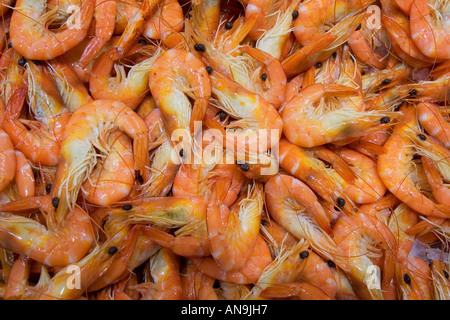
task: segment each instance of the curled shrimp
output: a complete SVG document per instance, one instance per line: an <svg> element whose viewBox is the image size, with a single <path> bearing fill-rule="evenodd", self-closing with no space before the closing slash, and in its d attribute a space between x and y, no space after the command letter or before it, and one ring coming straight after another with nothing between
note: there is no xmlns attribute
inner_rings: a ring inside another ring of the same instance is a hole
<svg viewBox="0 0 450 320"><path fill-rule="evenodd" d="M369 286L366 279L371 266L375 266L374 261L384 256L393 262L393 254L396 250L396 241L388 227L375 216L358 211L353 217L345 216L341 216L337 221L333 228L334 234L334 240L343 253L343 257L347 257L350 268L350 270L347 274L356 293L363 299L378 299L383 300L384 296L380 286Z"/></svg>
<svg viewBox="0 0 450 320"><path fill-rule="evenodd" d="M153 64L150 70L149 79L149 84L152 95L163 116L164 123L170 137L176 129L182 129L192 133L194 129L194 122L203 120L211 93L211 83L204 63L193 54L188 51L180 49L170 49L162 54ZM192 110L188 99L185 94L188 89L185 83L186 81L193 90L193 94L195 101Z"/></svg>
<svg viewBox="0 0 450 320"><path fill-rule="evenodd" d="M387 152L378 156L377 166L379 175L389 190L398 198L409 206L414 210L424 215L439 218L446 218L448 215L448 208L443 205L437 204L420 192L410 175L412 170L412 165L411 161L415 152L414 147L408 137L408 132L417 127L414 107L405 105L400 109L404 114L400 122L396 125L392 134L384 145Z"/></svg>
<svg viewBox="0 0 450 320"><path fill-rule="evenodd" d="M150 274L148 280L131 287L131 289L135 290L141 294L141 300L178 300L182 299L182 285L180 271L180 258L167 248L161 248L155 255L150 258Z"/></svg>
<svg viewBox="0 0 450 320"><path fill-rule="evenodd" d="M13 180L15 176L16 166L16 156L14 152L14 146L8 134L4 131L0 129L0 147L1 145L0 154L0 160L2 164L2 168L0 176L0 190L4 190Z"/></svg>
<svg viewBox="0 0 450 320"><path fill-rule="evenodd" d="M95 8L93 18L95 21L95 36L91 39L84 49L83 53L78 61L74 65L75 68L85 69L96 57L97 55L111 38L114 31L117 8L117 0L95 0Z"/></svg>
<svg viewBox="0 0 450 320"><path fill-rule="evenodd" d="M183 291L183 299L188 300L219 300L217 295L214 287L215 279L206 275L198 270L198 269L195 265L191 260L187 260L183 268L181 275L181 279Z"/></svg>
<svg viewBox="0 0 450 320"><path fill-rule="evenodd" d="M306 239L317 252L330 260L336 261L339 266L346 270L348 270L347 261L341 259L342 254L339 249L333 241L331 236L332 232L329 219L311 189L296 178L286 175L277 175L270 180L265 184L266 201L269 213L271 217L288 231L299 239Z"/></svg>
<svg viewBox="0 0 450 320"><path fill-rule="evenodd" d="M94 63L89 81L89 86L91 94L95 100L106 99L121 101L133 109L140 104L149 90L148 85L148 78L151 66L162 52L158 47L152 56L146 56L144 52L144 60L132 66L126 74L125 69L126 65L115 63L109 56L106 51L96 59ZM114 77L110 76L114 68L115 73Z"/></svg>
<svg viewBox="0 0 450 320"><path fill-rule="evenodd" d="M411 6L409 15L411 31L411 37L415 42L422 53L431 58L442 59L450 59L450 36L447 28L449 22L450 8L448 1L418 0L414 0Z"/></svg>
<svg viewBox="0 0 450 320"><path fill-rule="evenodd" d="M90 203L102 206L107 206L119 201L126 197L131 191L135 178L133 167L134 161L133 155L131 150L132 148L130 138L121 132L114 131L108 136L105 147L110 151L101 162L99 161L91 174L86 181L82 184L82 188L86 194L86 200Z"/></svg>
<svg viewBox="0 0 450 320"><path fill-rule="evenodd" d="M196 258L192 258L193 263L198 267L200 271L207 275L216 279L236 284L249 284L257 282L264 270L272 261L270 250L263 238L259 234L251 255L244 266L238 270L228 271L223 270L212 257Z"/></svg>
<svg viewBox="0 0 450 320"><path fill-rule="evenodd" d="M17 212L33 210L41 208L49 214L46 220L46 226L35 220L18 215L10 214L1 217L0 222L1 246L11 251L25 255L37 261L50 266L64 266L78 261L84 257L93 244L94 238L93 230L90 219L86 212L78 206L74 207L62 224L58 225L55 224L54 217L51 213L53 206L51 202L51 196L45 196L41 197L29 197L2 205L2 212ZM72 243L77 243L76 247Z"/></svg>
<svg viewBox="0 0 450 320"><path fill-rule="evenodd" d="M148 147L149 141L148 128L144 120L131 109L119 101L107 100L96 100L76 110L70 119L64 132L55 184L51 194L59 199L58 205L56 209L57 215L57 220L63 219L68 209L72 207L76 201L82 183L90 174L96 161L96 154L94 150L94 145L102 150L102 143L98 140L103 138L104 130L121 129L133 139L134 169L143 173L149 162Z"/></svg>
<svg viewBox="0 0 450 320"><path fill-rule="evenodd" d="M20 54L29 59L38 60L47 60L52 59L63 54L77 45L86 37L88 29L94 13L95 0L86 0L81 2L81 9L78 5L80 20L72 25L68 25L62 32L54 32L48 28L48 20L57 12L53 10L46 12L47 4L47 0L41 0L37 1L29 0L17 0L11 20L10 36L12 45Z"/></svg>
<svg viewBox="0 0 450 320"><path fill-rule="evenodd" d="M222 204L215 199L208 207L207 216L207 221L208 235L212 256L219 266L225 271L233 271L238 270L245 265L251 254L259 234L259 229L263 204L263 189L261 184L257 183L248 190L247 196L239 199L237 203L230 208Z"/></svg>
<svg viewBox="0 0 450 320"><path fill-rule="evenodd" d="M417 104L418 118L420 123L426 131L432 136L446 146L444 147L450 148L450 125L445 119L442 115L440 111L439 105L433 103L424 102Z"/></svg>
<svg viewBox="0 0 450 320"><path fill-rule="evenodd" d="M284 106L282 113L284 128L283 132L290 141L300 146L309 147L316 146L357 136L374 128L374 126L379 125L381 118L388 115L382 112L365 111L363 105L356 105L348 98L359 95L357 90L347 86L327 84L314 84L304 89L298 94L290 100L288 104ZM330 101L328 106L327 101Z"/></svg>

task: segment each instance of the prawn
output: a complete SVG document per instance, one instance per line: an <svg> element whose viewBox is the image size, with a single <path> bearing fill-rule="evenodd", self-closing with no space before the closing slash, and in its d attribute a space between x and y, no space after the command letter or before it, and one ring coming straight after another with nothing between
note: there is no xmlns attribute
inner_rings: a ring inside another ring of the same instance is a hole
<svg viewBox="0 0 450 320"><path fill-rule="evenodd" d="M293 177L286 175L278 175L270 179L265 185L265 194L268 211L271 217L288 231L300 240L305 238L310 243L312 248L329 260L337 261L335 263L345 270L348 270L347 259L341 259L342 253L332 239L332 231L329 219L317 198L309 187L299 180Z"/></svg>
<svg viewBox="0 0 450 320"><path fill-rule="evenodd" d="M82 0L78 13L81 19L73 25L68 25L63 31L58 32L48 29L48 20L55 14L55 10L46 11L47 5L47 0L41 0L37 1L31 0L18 0L15 5L15 9L12 15L10 26L10 36L12 45L15 50L28 59L35 60L49 60L61 55L78 45L86 36L94 13L95 0Z"/></svg>
<svg viewBox="0 0 450 320"><path fill-rule="evenodd" d="M411 6L409 14L411 33L411 37L422 53L428 57L438 59L450 59L450 36L448 32L448 26L450 22L450 2L447 0L442 1L430 0L414 0Z"/></svg>
<svg viewBox="0 0 450 320"><path fill-rule="evenodd" d="M105 149L109 149L109 152L102 161L99 161L91 174L88 178L82 185L82 189L86 195L86 200L90 203L102 206L108 206L121 200L127 196L131 191L135 178L133 167L134 158L131 151L132 147L130 138L120 131L113 131L107 138Z"/></svg>
<svg viewBox="0 0 450 320"><path fill-rule="evenodd" d="M261 217L263 205L263 188L261 183L256 183L248 187L247 195L242 197L230 208L218 201L214 194L212 197L212 202L208 205L207 216L207 221L208 237L212 256L217 263L223 270L228 272L238 270L244 266L248 260L256 243L259 233Z"/></svg>
<svg viewBox="0 0 450 320"><path fill-rule="evenodd" d="M142 295L141 300L182 300L182 285L180 273L180 258L167 248L161 248L155 255L150 258L150 275L151 279L147 279L144 282L131 287L131 289L135 290Z"/></svg>
<svg viewBox="0 0 450 320"><path fill-rule="evenodd" d="M448 208L443 205L437 204L420 192L420 191L415 185L410 175L412 165L411 161L414 155L415 151L410 139L412 129L417 128L417 121L415 113L415 108L412 106L403 105L400 110L403 114L399 123L395 126L392 134L384 145L387 152L378 156L377 166L379 175L390 192L414 210L424 215L439 218L444 218L448 217Z"/></svg>
<svg viewBox="0 0 450 320"><path fill-rule="evenodd" d="M72 115L65 129L63 137L56 176L56 182L51 194L58 199L55 218L60 224L69 209L73 208L79 193L82 183L90 174L96 161L97 154L94 150L94 146L102 150L101 139L107 130L120 129L129 135L133 140L134 169L143 173L149 162L148 147L149 143L148 128L144 120L131 109L119 101L107 100L96 100L77 109Z"/></svg>
<svg viewBox="0 0 450 320"><path fill-rule="evenodd" d="M152 55L148 57L144 52L143 56L144 60L132 66L126 75L124 65L116 63L111 59L106 51L96 59L91 71L91 75L89 79L89 87L92 97L97 100L102 99L107 99L121 101L131 108L137 107L143 100L149 89L148 85L149 73L153 64L162 53L162 51L159 47L154 50L151 47ZM111 78L111 73L114 67L115 76ZM145 48L141 51L145 52Z"/></svg>
<svg viewBox="0 0 450 320"><path fill-rule="evenodd" d="M194 122L203 120L211 93L211 84L206 67L202 61L189 51L174 48L166 51L154 61L149 74L149 86L153 97L158 107L162 114L164 122L168 135L171 136L178 129L182 129L192 133L194 132ZM184 93L188 90L192 91L195 101L192 110L188 99ZM188 83L193 90L186 88L186 82Z"/></svg>
<svg viewBox="0 0 450 320"><path fill-rule="evenodd" d="M70 263L75 263L84 257L93 244L94 240L93 230L89 216L81 207L77 206L69 213L63 223L57 226L54 222L52 212L53 207L51 195L37 197L30 197L8 203L1 206L1 212L20 212L26 210L35 210L41 208L48 214L46 221L46 226L32 219L12 214L6 214L0 218L0 239L1 247L26 256L41 263L51 266L64 266ZM72 243L77 243L76 247Z"/></svg>

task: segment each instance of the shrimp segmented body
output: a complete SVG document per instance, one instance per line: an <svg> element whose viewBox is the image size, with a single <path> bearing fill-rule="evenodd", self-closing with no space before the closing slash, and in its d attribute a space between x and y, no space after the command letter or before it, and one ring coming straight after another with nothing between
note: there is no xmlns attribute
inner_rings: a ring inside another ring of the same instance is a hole
<svg viewBox="0 0 450 320"><path fill-rule="evenodd" d="M93 167L91 162L96 163L96 154L94 150L94 145L101 149L102 145L99 139L103 139L106 130L121 129L133 139L133 150L134 162L133 169L143 173L149 162L148 147L149 143L148 128L144 120L131 109L119 101L107 100L96 100L76 110L71 117L64 132L63 140L55 183L52 194L60 200L56 209L58 220L63 219L68 209L72 208L78 196L81 184L90 174Z"/></svg>
<svg viewBox="0 0 450 320"><path fill-rule="evenodd" d="M13 13L11 20L11 42L14 48L25 57L29 59L40 60L45 60L52 59L63 54L77 45L85 38L94 13L95 0L89 0L81 1L81 8L77 2L73 3L78 7L80 16L79 25L75 23L69 26L61 32L54 32L48 29L48 20L51 16L45 12L47 7L47 0L41 0L37 1L29 0L20 0L16 2L16 8Z"/></svg>
<svg viewBox="0 0 450 320"><path fill-rule="evenodd" d="M188 51L180 49L170 49L162 54L153 64L150 70L149 79L149 84L152 95L163 116L164 123L170 137L176 129L183 129L189 132L193 132L195 121L201 121L204 117L208 103L208 100L211 95L211 83L204 63L193 54ZM185 91L190 89L186 87L185 81L189 83L190 88L194 89L192 92L195 100L194 105L191 109L190 102L186 96Z"/></svg>

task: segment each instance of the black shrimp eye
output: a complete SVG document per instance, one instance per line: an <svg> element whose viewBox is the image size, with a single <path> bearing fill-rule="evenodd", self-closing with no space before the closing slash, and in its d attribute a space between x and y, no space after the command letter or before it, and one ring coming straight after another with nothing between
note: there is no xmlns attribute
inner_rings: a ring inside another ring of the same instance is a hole
<svg viewBox="0 0 450 320"><path fill-rule="evenodd" d="M183 157L184 155L184 151L182 148L179 152L180 157Z"/></svg>
<svg viewBox="0 0 450 320"><path fill-rule="evenodd" d="M294 10L292 13L292 18L295 20L299 15L299 14L298 10Z"/></svg>
<svg viewBox="0 0 450 320"><path fill-rule="evenodd" d="M306 250L300 253L300 257L301 259L305 259L309 256L309 252Z"/></svg>
<svg viewBox="0 0 450 320"><path fill-rule="evenodd" d="M268 76L266 75L268 74L264 73L261 75L261 79L264 81L266 81Z"/></svg>
<svg viewBox="0 0 450 320"><path fill-rule="evenodd" d="M386 85L392 82L390 81L392 80L385 78L387 79L383 79L381 83L382 85Z"/></svg>
<svg viewBox="0 0 450 320"><path fill-rule="evenodd" d="M355 31L356 31L360 30L362 25L361 26L361 22L357 27Z"/></svg>
<svg viewBox="0 0 450 320"><path fill-rule="evenodd" d="M425 141L427 139L425 135L423 134L418 134L419 139L423 141Z"/></svg>
<svg viewBox="0 0 450 320"><path fill-rule="evenodd" d="M346 202L343 198L339 197L338 196L337 201L338 205L341 207L345 206Z"/></svg>
<svg viewBox="0 0 450 320"><path fill-rule="evenodd" d="M58 197L54 197L53 199L52 197L52 204L55 209L58 207L59 203L59 199Z"/></svg>
<svg viewBox="0 0 450 320"><path fill-rule="evenodd" d="M229 21L225 23L225 29L228 30L232 29L233 27L233 23Z"/></svg>
<svg viewBox="0 0 450 320"><path fill-rule="evenodd" d="M147 43L148 42L144 39L139 39L138 42L138 44L141 44L146 45Z"/></svg>
<svg viewBox="0 0 450 320"><path fill-rule="evenodd" d="M115 246L111 246L108 250L108 254L111 255L115 254L118 250L119 249Z"/></svg>
<svg viewBox="0 0 450 320"><path fill-rule="evenodd" d="M132 209L132 205L128 204L125 205L121 208L126 211L128 211Z"/></svg>
<svg viewBox="0 0 450 320"><path fill-rule="evenodd" d="M380 119L380 123L385 124L389 123L390 121L390 117L386 116L384 117L383 117Z"/></svg>
<svg viewBox="0 0 450 320"><path fill-rule="evenodd" d="M328 266L332 268L336 267L335 263L333 261L329 260L328 259L327 264L330 265Z"/></svg>
<svg viewBox="0 0 450 320"><path fill-rule="evenodd" d="M208 74L212 74L213 70L213 68L209 66L208 67L207 65L206 70L208 73Z"/></svg>
<svg viewBox="0 0 450 320"><path fill-rule="evenodd" d="M194 47L195 50L201 52L205 52L206 48L205 48L204 44L198 43L199 44L195 44Z"/></svg>
<svg viewBox="0 0 450 320"><path fill-rule="evenodd" d="M335 58L336 58L337 54L337 52L333 52L332 57Z"/></svg>
<svg viewBox="0 0 450 320"><path fill-rule="evenodd" d="M47 183L45 189L48 194L52 193L51 192L52 186L53 185L49 183L48 185Z"/></svg>
<svg viewBox="0 0 450 320"><path fill-rule="evenodd" d="M409 91L409 96L413 97L417 94L417 90L415 89L413 89Z"/></svg>
<svg viewBox="0 0 450 320"><path fill-rule="evenodd" d="M12 43L8 43L8 47L9 49L12 48Z"/></svg>
<svg viewBox="0 0 450 320"><path fill-rule="evenodd" d="M449 278L449 275L447 271L443 270L444 277L447 279Z"/></svg>
<svg viewBox="0 0 450 320"><path fill-rule="evenodd" d="M226 112L222 111L220 111L215 115L218 115L220 120L222 121L226 119L227 115Z"/></svg>
<svg viewBox="0 0 450 320"><path fill-rule="evenodd" d="M321 64L320 62L316 64L315 67L317 69L322 67L322 62Z"/></svg>
<svg viewBox="0 0 450 320"><path fill-rule="evenodd" d="M405 274L403 278L404 282L409 285L411 285L411 279L409 275L407 274Z"/></svg>
<svg viewBox="0 0 450 320"><path fill-rule="evenodd" d="M18 62L19 66L24 67L26 63L26 59L24 57L20 57L22 58L18 59Z"/></svg>
<svg viewBox="0 0 450 320"><path fill-rule="evenodd" d="M247 164L240 164L240 166L241 170L245 172L249 171L249 165Z"/></svg>

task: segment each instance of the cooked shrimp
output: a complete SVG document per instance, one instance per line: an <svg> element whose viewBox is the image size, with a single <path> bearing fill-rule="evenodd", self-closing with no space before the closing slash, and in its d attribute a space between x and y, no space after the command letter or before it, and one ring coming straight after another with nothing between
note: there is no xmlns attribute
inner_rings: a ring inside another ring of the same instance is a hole
<svg viewBox="0 0 450 320"><path fill-rule="evenodd" d="M259 230L263 205L263 188L261 183L256 183L247 189L247 196L240 198L230 209L225 205L221 204L220 198L216 200L214 195L213 200L209 205L207 212L207 221L208 235L212 256L219 266L226 272L235 271L241 269L247 262L252 253L259 235Z"/></svg>
<svg viewBox="0 0 450 320"><path fill-rule="evenodd" d="M420 159L422 160L422 164L428 183L430 186L433 196L436 200L438 202L444 205L450 206L450 189L444 182L444 180L436 165L430 158L424 156Z"/></svg>
<svg viewBox="0 0 450 320"><path fill-rule="evenodd" d="M48 61L48 71L51 73L62 98L66 108L73 112L80 107L93 101L93 99L84 84L80 79L70 63L62 56Z"/></svg>
<svg viewBox="0 0 450 320"><path fill-rule="evenodd" d="M398 242L399 247L397 253L398 262L396 264L396 279L398 296L404 299L412 300L423 299L431 299L431 271L426 261L422 260L420 257L414 256L411 250L416 239L406 234L407 229L416 224L418 219L417 213L410 209L403 203L396 207L391 216L388 225Z"/></svg>
<svg viewBox="0 0 450 320"><path fill-rule="evenodd" d="M281 246L280 250L276 255L272 263L268 265L255 284L250 292L248 299L260 299L261 292L268 287L281 284L294 282L302 271L307 260L302 258L303 257L302 252L308 252L308 242L303 239L294 243L291 246L284 243L276 243Z"/></svg>
<svg viewBox="0 0 450 320"><path fill-rule="evenodd" d="M180 273L180 258L170 250L162 247L150 260L150 275L151 279L146 279L146 281L131 288L138 291L142 295L141 300L182 300L182 285Z"/></svg>
<svg viewBox="0 0 450 320"><path fill-rule="evenodd" d="M411 38L414 40L418 47L427 57L439 59L450 59L450 36L448 30L450 19L450 2L447 0L442 1L432 0L414 0L411 6L409 15L411 31Z"/></svg>
<svg viewBox="0 0 450 320"><path fill-rule="evenodd" d="M55 10L46 11L47 5L47 0L41 0L37 1L31 0L18 0L15 5L15 9L12 16L10 32L11 42L15 50L28 59L39 60L47 60L52 59L63 54L77 45L85 38L94 13L95 0L87 0L81 1L81 9L78 2L73 3L79 8L79 12L75 11L75 14L79 14L80 19L72 25L67 25L67 28L60 32L55 32L52 30L48 29L48 21L55 12Z"/></svg>
<svg viewBox="0 0 450 320"><path fill-rule="evenodd" d="M265 289L261 292L261 297L275 299L287 299L310 300L335 300L330 297L321 289L307 282L299 282L295 283L291 283L276 285L269 287Z"/></svg>
<svg viewBox="0 0 450 320"><path fill-rule="evenodd" d="M85 69L96 57L105 45L111 38L113 34L115 26L117 7L117 0L95 0L95 8L93 18L95 22L95 36L91 38L89 42L84 49L83 53L80 58L75 64L75 68Z"/></svg>
<svg viewBox="0 0 450 320"><path fill-rule="evenodd" d="M306 239L310 243L312 248L329 260L337 261L335 263L345 270L348 270L347 260L341 258L343 254L333 241L331 236L332 232L329 219L311 189L296 178L286 175L277 175L267 182L265 186L266 204L271 217L288 231L299 239Z"/></svg>
<svg viewBox="0 0 450 320"><path fill-rule="evenodd" d="M102 150L101 138L105 130L120 129L129 135L133 140L134 169L143 173L145 167L149 162L148 147L149 141L148 128L144 120L131 109L119 101L107 100L96 100L74 111L65 129L59 159L55 185L52 191L53 196L59 199L56 211L56 221L61 222L64 218L68 209L73 208L79 193L82 183L90 174L96 161L96 154L94 150L94 146Z"/></svg>
<svg viewBox="0 0 450 320"><path fill-rule="evenodd" d="M387 152L378 156L377 166L379 175L389 190L399 199L405 203L414 210L424 215L439 218L447 218L449 213L449 208L443 205L437 204L423 194L416 186L410 175L413 163L411 161L415 153L415 150L408 136L413 128L417 128L417 121L414 107L405 105L399 110L404 113L399 123L394 127L394 131L387 141L384 146Z"/></svg>
<svg viewBox="0 0 450 320"><path fill-rule="evenodd" d="M123 229L127 232L120 232L114 235L101 245L96 247L81 260L76 263L63 268L53 276L47 285L38 294L37 298L41 300L70 299L77 299L97 282L102 277L104 277L105 272L110 272L114 268L118 268L118 272L126 270L126 258L125 261L125 269L121 260L125 257L130 256L135 246L137 237L139 232L139 227ZM67 269L74 266L78 266L80 276L79 287L74 286L70 278L74 273ZM102 283L100 289L112 283L111 282ZM114 281L120 280L116 278Z"/></svg>
<svg viewBox="0 0 450 320"><path fill-rule="evenodd" d="M360 153L347 148L342 148L336 152L349 165L356 177L354 184L346 183L343 187L345 192L354 202L359 204L366 203L371 203L381 199L384 195L386 191L386 187L378 174L376 161L369 158Z"/></svg>
<svg viewBox="0 0 450 320"><path fill-rule="evenodd" d="M283 122L276 109L270 104L259 96L249 91L244 87L217 72L213 72L211 76L213 94L219 102L217 107L224 111L236 120L229 123L226 128L227 130L225 139L227 149L232 149L237 153L263 153L277 144L281 136L282 132ZM236 150L236 140L238 145Z"/></svg>
<svg viewBox="0 0 450 320"><path fill-rule="evenodd" d="M140 36L144 30L145 26L145 22L152 14L156 12L159 4L163 0L143 0L140 5L139 10L135 13L133 17L127 21L127 24L118 41L115 46L115 48L108 53L112 61L115 61L119 59L128 54L128 52L132 47Z"/></svg>
<svg viewBox="0 0 450 320"><path fill-rule="evenodd" d="M334 240L343 253L343 256L347 258L350 270L347 274L357 295L364 299L383 299L383 293L381 289L381 284L372 286L367 283L367 278L370 274L370 269L376 267L374 261L384 256L393 262L394 257L393 254L396 250L396 241L388 227L375 216L366 214L360 211L352 217L346 216L341 216L337 221L333 228L334 236Z"/></svg>
<svg viewBox="0 0 450 320"><path fill-rule="evenodd" d="M349 1L341 0L312 0L301 3L298 9L299 15L296 19L294 25L294 33L298 41L303 45L316 40L322 35L332 28L336 23L351 16L367 7L375 1L371 0L353 0ZM321 14L317 14L317 12L321 12Z"/></svg>
<svg viewBox="0 0 450 320"><path fill-rule="evenodd" d="M147 20L146 19L145 28L143 34L146 37L152 39L165 39L166 35L174 32L178 32L182 31L184 24L184 16L182 8L177 0L164 0L153 15ZM202 2L202 4L208 2L206 1Z"/></svg>
<svg viewBox="0 0 450 320"><path fill-rule="evenodd" d="M206 205L202 197L156 197L158 198L142 199L133 201L128 203L132 208L127 207L113 211L116 215L126 215L132 223L147 224L151 223L154 226L145 226L142 231L151 239L160 245L169 248L175 253L182 256L191 257L200 257L210 255L209 242L207 238L206 215ZM176 228L175 234L172 235L156 227L165 228Z"/></svg>
<svg viewBox="0 0 450 320"><path fill-rule="evenodd" d="M54 223L54 217L51 212L53 208L51 196L45 196L41 197L29 197L2 205L1 212L19 212L25 210L35 210L41 208L49 214L45 226L35 220L12 214L7 214L0 218L0 223L1 247L29 257L34 260L50 266L64 266L70 263L75 263L84 257L93 244L94 239L93 230L90 219L86 212L76 205L63 222L59 226ZM73 243L77 244L75 247Z"/></svg>
<svg viewBox="0 0 450 320"><path fill-rule="evenodd" d="M290 100L288 104L284 106L282 113L284 128L283 132L286 136L288 140L300 146L311 147L358 136L380 126L380 119L386 116L392 116L392 113L388 113L381 111L366 111L361 100L359 105L355 105L353 101L348 98L359 95L358 90L346 86L330 84L314 84L304 89Z"/></svg>
<svg viewBox="0 0 450 320"><path fill-rule="evenodd" d="M119 131L113 131L107 139L105 148L109 151L105 158L99 161L91 174L85 182L81 185L86 195L86 200L90 203L102 206L108 206L125 198L131 191L135 178L133 166L134 162L131 142L128 136Z"/></svg>
<svg viewBox="0 0 450 320"><path fill-rule="evenodd" d="M25 293L27 288L28 283L28 279L30 272L30 258L23 255L19 255L15 261L11 269L6 285L6 289L4 297L5 300L17 299L21 299Z"/></svg>
<svg viewBox="0 0 450 320"><path fill-rule="evenodd" d="M180 49L170 49L162 54L153 64L150 70L149 81L150 90L155 101L163 116L164 123L169 136L172 136L175 130L180 129L193 133L194 127L194 122L203 120L211 93L211 83L204 63L193 54L188 51ZM188 98L184 92L192 91L195 101L192 110Z"/></svg>
<svg viewBox="0 0 450 320"><path fill-rule="evenodd" d="M316 192L327 202L342 209L346 213L352 215L354 211L355 207L352 200L345 194L340 183L336 180L336 176L329 172L322 161L312 155L307 149L303 149L293 144L282 138L279 144L279 156L280 166L292 175L307 184L310 188Z"/></svg>
<svg viewBox="0 0 450 320"><path fill-rule="evenodd" d="M262 68L261 81L262 79L261 88L258 86L253 90L271 104L278 109L278 108L284 100L286 92L286 87L287 79L280 61L269 54L259 49L248 46L242 46L241 49L248 54L265 65L265 70Z"/></svg>
<svg viewBox="0 0 450 320"><path fill-rule="evenodd" d="M5 189L15 177L16 165L17 162L15 153L14 152L14 146L8 134L4 131L0 129L0 163L2 163L0 177L0 189L1 191Z"/></svg>
<svg viewBox="0 0 450 320"><path fill-rule="evenodd" d="M300 49L286 57L282 62L283 67L288 78L295 76L305 71L309 68L329 58L336 50L340 46L348 40L363 18L364 14L354 15L340 21L330 30L315 40L308 43ZM299 17L295 21L301 20Z"/></svg>
<svg viewBox="0 0 450 320"><path fill-rule="evenodd" d="M449 293L450 284L448 278L448 273L449 271L448 264L442 261L437 260L433 260L431 267L431 274L433 281L432 280L433 288L433 300L448 300L450 297L450 291Z"/></svg>
<svg viewBox="0 0 450 320"><path fill-rule="evenodd" d="M214 288L215 279L199 271L195 265L191 260L187 260L183 268L181 275L181 279L183 291L183 299L188 300L219 300Z"/></svg>
<svg viewBox="0 0 450 320"><path fill-rule="evenodd" d="M418 115L418 119L420 123L429 134L446 146L444 147L450 148L450 125L443 117L440 111L439 105L432 103L423 102L416 105Z"/></svg>
<svg viewBox="0 0 450 320"><path fill-rule="evenodd" d="M117 63L111 59L106 51L96 59L94 63L89 81L89 86L92 97L97 100L102 99L107 99L121 101L131 108L137 107L142 101L149 90L148 85L149 73L153 64L162 53L161 48L156 48L152 55L147 57L144 52L144 56L147 58L131 67L127 74L125 71L125 66ZM115 76L111 78L111 73L114 67Z"/></svg>
<svg viewBox="0 0 450 320"><path fill-rule="evenodd" d="M26 157L34 162L44 165L53 166L57 164L61 141L62 137L62 133L70 117L70 112L65 106L54 82L50 74L41 66L37 66L33 64L29 64L30 68L29 78L30 76L28 94L30 102L30 107L33 112L36 120L31 120L19 119L20 114L25 100L26 92L26 88L20 88L14 91L8 103L3 126L4 130L8 133L16 148L23 153ZM31 129L27 131L27 126ZM35 92L39 89L39 93Z"/></svg>
<svg viewBox="0 0 450 320"><path fill-rule="evenodd" d="M200 271L213 278L224 281L237 284L247 284L256 283L266 267L272 262L272 260L269 247L261 236L258 236L255 246L250 257L245 265L240 270L234 271L226 271L222 269L212 257L198 258L192 258L193 263L198 267Z"/></svg>
<svg viewBox="0 0 450 320"><path fill-rule="evenodd" d="M35 179L32 168L28 159L24 155L24 154L17 150L15 150L16 164L16 170L14 179L21 197L30 197L35 196Z"/></svg>

